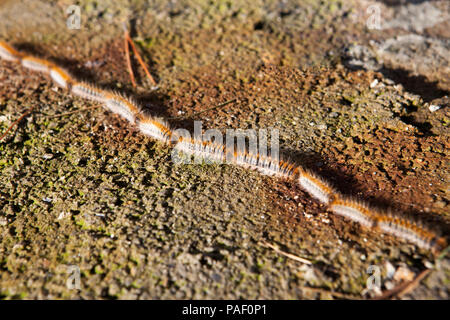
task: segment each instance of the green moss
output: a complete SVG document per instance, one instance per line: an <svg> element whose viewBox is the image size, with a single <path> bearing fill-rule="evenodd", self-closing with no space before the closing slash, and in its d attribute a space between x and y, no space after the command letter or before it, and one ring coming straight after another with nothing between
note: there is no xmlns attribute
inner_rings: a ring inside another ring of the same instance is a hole
<svg viewBox="0 0 450 320"><path fill-rule="evenodd" d="M88 225L85 220L84 220L80 218L76 220L75 223L77 226L81 227L82 230L88 230L90 229Z"/></svg>

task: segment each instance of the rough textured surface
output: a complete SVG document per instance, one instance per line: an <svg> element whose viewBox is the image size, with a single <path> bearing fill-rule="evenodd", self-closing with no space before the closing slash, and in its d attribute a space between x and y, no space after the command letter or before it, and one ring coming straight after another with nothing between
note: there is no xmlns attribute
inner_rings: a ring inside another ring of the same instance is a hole
<svg viewBox="0 0 450 320"><path fill-rule="evenodd" d="M197 298L296 299L367 298L380 293L366 288L368 266L375 265L382 269L382 292L428 267L434 270L407 298L449 299L450 266L448 256L436 258L408 243L368 231L328 212L295 185L228 165L174 165L170 149L143 136L124 121L56 87L48 79L10 63L0 61L0 134L27 109L34 106L34 111L0 142L0 296L4 298L91 298L152 299ZM449 5L446 1L407 4L393 1L251 1L251 5L232 1L157 1L150 6L143 1L78 1L81 11L81 30L68 30L65 11L72 1L23 1L4 1L0 6L0 36L19 48L59 62L77 76L136 96L153 113L173 118L172 125L192 130L194 119L203 121L203 128L279 128L281 149L293 160L312 169L330 180L340 191L363 198L378 206L386 205L430 222L448 236L450 227L448 178L449 122L449 18L418 25L397 22L424 7L434 15L448 15ZM132 36L159 85L155 91L140 70L137 89L131 87L123 56L122 21L130 22ZM378 5L384 24L380 30L367 28L367 6ZM67 288L69 265L80 267L81 290ZM268 248L263 243L277 245L281 250L311 260L312 265L303 265ZM232 98L235 102L214 110L206 110Z"/></svg>

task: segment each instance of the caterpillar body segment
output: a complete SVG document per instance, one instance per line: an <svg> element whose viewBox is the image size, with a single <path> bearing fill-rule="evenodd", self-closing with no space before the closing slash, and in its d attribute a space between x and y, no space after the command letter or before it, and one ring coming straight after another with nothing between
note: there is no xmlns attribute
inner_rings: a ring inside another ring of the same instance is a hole
<svg viewBox="0 0 450 320"><path fill-rule="evenodd" d="M51 78L60 86L67 89L69 84L72 80L68 72L57 66L51 62L38 58L28 55L23 54L18 51L4 42L0 40L0 57L5 60L12 61L20 61L23 66L34 71L42 72L46 73L50 73Z"/></svg>
<svg viewBox="0 0 450 320"><path fill-rule="evenodd" d="M238 156L239 160L244 162L246 167L259 171L261 174L269 176L274 176L282 178L291 178L295 176L296 167L292 164L286 161L267 155L262 155L258 153L249 153L245 152L241 157Z"/></svg>
<svg viewBox="0 0 450 320"><path fill-rule="evenodd" d="M325 204L329 204L333 199L335 194L337 194L331 186L325 181L312 172L304 170L301 170L299 174L299 180L298 178L299 185L313 197Z"/></svg>
<svg viewBox="0 0 450 320"><path fill-rule="evenodd" d="M211 161L218 163L223 163L225 155L225 146L219 143L208 141L204 141L200 139L186 137L180 136L176 145L175 148L189 155L191 155Z"/></svg>
<svg viewBox="0 0 450 320"><path fill-rule="evenodd" d="M189 155L193 155L195 151L195 144L196 144L195 140L189 137L179 136L177 142L175 146L175 149L183 152Z"/></svg>
<svg viewBox="0 0 450 320"><path fill-rule="evenodd" d="M247 168L254 169L256 170L258 167L259 160L260 156L259 153L249 152L244 152L241 158L242 163L241 165Z"/></svg>
<svg viewBox="0 0 450 320"><path fill-rule="evenodd" d="M329 209L334 213L345 217L351 220L355 221L368 228L372 228L375 227L376 218L376 213L369 208L366 204L352 199L347 199L337 196L330 204Z"/></svg>
<svg viewBox="0 0 450 320"><path fill-rule="evenodd" d="M105 100L108 93L106 91L99 89L95 86L84 82L75 82L71 87L71 93L82 98L101 103L105 103Z"/></svg>
<svg viewBox="0 0 450 320"><path fill-rule="evenodd" d="M51 77L54 81L56 83L61 87L65 89L69 89L70 90L72 85L72 81L73 81L71 76L68 72L57 66L53 66L50 70L50 75Z"/></svg>
<svg viewBox="0 0 450 320"><path fill-rule="evenodd" d="M377 227L381 231L406 240L410 242L414 243L420 247L436 252L446 248L446 239L438 236L435 232L429 230L419 223L391 214L385 214L377 216Z"/></svg>
<svg viewBox="0 0 450 320"><path fill-rule="evenodd" d="M159 140L166 143L171 143L173 133L169 126L163 119L159 118L151 117L152 116L139 115L137 121L137 125L140 131L144 134L154 139Z"/></svg>
<svg viewBox="0 0 450 320"><path fill-rule="evenodd" d="M136 117L140 111L138 105L133 101L117 93L106 93L104 99L104 103L106 108L115 113L123 117L133 124L135 123Z"/></svg>
<svg viewBox="0 0 450 320"><path fill-rule="evenodd" d="M46 60L38 58L31 56L23 56L21 59L21 65L31 70L45 73L49 73L51 69L51 68L55 66L54 64Z"/></svg>
<svg viewBox="0 0 450 320"><path fill-rule="evenodd" d="M249 157L246 153L246 151L237 150L233 152L233 164L247 168L249 167L249 163L248 159Z"/></svg>
<svg viewBox="0 0 450 320"><path fill-rule="evenodd" d="M20 61L23 55L23 54L16 50L5 42L4 41L0 41L0 56L3 60L12 61L16 61L16 62Z"/></svg>
<svg viewBox="0 0 450 320"><path fill-rule="evenodd" d="M207 160L212 161L219 163L223 163L225 154L225 148L222 144L214 142L206 141L199 141L194 139L193 147L194 155L204 158Z"/></svg>
<svg viewBox="0 0 450 320"><path fill-rule="evenodd" d="M295 178L297 172L297 168L292 164L286 161L274 159L269 156L264 157L259 157L258 165L256 169L261 173L265 175L272 176L276 176L282 178L290 179Z"/></svg>

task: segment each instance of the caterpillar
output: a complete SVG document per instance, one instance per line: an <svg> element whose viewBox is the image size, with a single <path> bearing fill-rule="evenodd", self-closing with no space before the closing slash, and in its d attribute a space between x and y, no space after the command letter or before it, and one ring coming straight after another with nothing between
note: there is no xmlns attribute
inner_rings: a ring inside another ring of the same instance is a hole
<svg viewBox="0 0 450 320"><path fill-rule="evenodd" d="M161 142L172 145L178 150L188 155L194 155L206 160L222 161L229 158L234 165L255 170L264 175L274 176L297 183L300 187L321 203L327 206L330 212L356 222L366 228L392 235L410 242L435 254L443 250L447 245L446 238L419 223L388 211L374 209L364 202L345 197L337 191L326 181L314 173L290 162L248 150L235 150L218 142L204 141L200 138L186 138L174 131L164 119L154 117L145 113L141 107L132 99L126 97L118 92L100 89L93 84L78 81L65 70L51 62L20 52L5 42L0 41L0 57L7 61L19 63L25 68L47 74L59 86L67 90L72 94L101 104L108 110L123 117L138 128L141 133Z"/></svg>

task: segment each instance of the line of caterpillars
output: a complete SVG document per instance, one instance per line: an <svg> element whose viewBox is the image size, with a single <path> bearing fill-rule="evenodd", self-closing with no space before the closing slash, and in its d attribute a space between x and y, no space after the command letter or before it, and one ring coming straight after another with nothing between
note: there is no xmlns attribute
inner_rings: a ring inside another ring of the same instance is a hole
<svg viewBox="0 0 450 320"><path fill-rule="evenodd" d="M309 171L283 160L279 160L247 151L228 151L225 145L194 138L187 138L177 135L163 119L153 117L145 112L135 101L115 92L100 89L93 85L85 82L79 82L66 71L53 63L18 51L6 43L0 40L0 56L5 60L16 62L29 69L49 74L56 84L68 90L74 95L100 103L109 110L127 119L130 123L135 124L142 133L155 139L175 146L179 150L187 154L217 161L229 160L231 155L232 163L243 167L257 170L265 175L276 176L296 182L313 197L326 205L331 212L357 222L366 227L405 239L436 254L446 247L447 243L445 238L439 236L434 232L419 223L398 215L370 208L366 203L350 198L344 197L330 186L326 181Z"/></svg>

